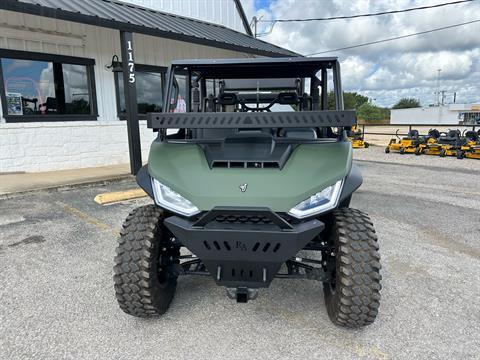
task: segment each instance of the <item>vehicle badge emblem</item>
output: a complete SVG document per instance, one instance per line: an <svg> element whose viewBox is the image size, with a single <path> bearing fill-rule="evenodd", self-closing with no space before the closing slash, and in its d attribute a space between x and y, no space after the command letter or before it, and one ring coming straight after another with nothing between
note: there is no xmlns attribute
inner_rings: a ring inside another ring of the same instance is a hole
<svg viewBox="0 0 480 360"><path fill-rule="evenodd" d="M240 189L242 193L246 192L248 185L247 183L240 185L239 188Z"/></svg>

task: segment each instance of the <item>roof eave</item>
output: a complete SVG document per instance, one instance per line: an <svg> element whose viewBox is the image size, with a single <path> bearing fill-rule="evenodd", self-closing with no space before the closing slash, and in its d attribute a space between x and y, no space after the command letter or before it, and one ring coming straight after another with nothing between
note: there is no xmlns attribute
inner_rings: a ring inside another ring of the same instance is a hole
<svg viewBox="0 0 480 360"><path fill-rule="evenodd" d="M24 3L13 0L2 0L0 3L0 9L33 15L86 24L101 27L160 37L208 46L257 55L273 57L296 56L300 55L282 48L286 52L276 52L236 45L218 41L155 29L108 19L66 11L62 9L46 7L41 5Z"/></svg>

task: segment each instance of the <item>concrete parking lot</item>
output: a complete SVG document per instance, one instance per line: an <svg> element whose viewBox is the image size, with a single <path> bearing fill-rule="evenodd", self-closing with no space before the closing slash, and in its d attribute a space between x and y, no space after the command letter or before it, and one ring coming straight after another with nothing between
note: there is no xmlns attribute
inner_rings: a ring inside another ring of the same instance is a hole
<svg viewBox="0 0 480 360"><path fill-rule="evenodd" d="M356 151L357 164L362 168L365 182L354 197L352 206L367 211L375 223L381 247L383 284L381 307L377 321L366 329L350 330L334 326L327 317L321 284L313 281L275 280L270 288L261 291L258 299L247 304L235 304L208 278L180 277L176 296L168 313L163 318L144 320L127 316L118 309L113 291L112 267L117 231L131 208L150 201L145 199L104 206L93 203L94 196L101 192L132 188L136 185L130 181L32 193L0 200L0 359L157 359L161 358L232 359L479 359L480 346L480 161L384 154L379 147Z"/></svg>

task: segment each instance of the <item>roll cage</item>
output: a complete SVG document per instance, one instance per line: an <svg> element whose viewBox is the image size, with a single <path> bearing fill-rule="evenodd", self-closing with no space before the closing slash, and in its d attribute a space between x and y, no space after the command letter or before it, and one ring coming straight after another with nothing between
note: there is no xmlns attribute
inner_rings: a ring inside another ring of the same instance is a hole
<svg viewBox="0 0 480 360"><path fill-rule="evenodd" d="M335 57L317 58L298 58L275 58L195 60L185 60L173 62L167 73L167 82L164 102L163 113L150 113L147 118L149 127L159 132L161 138L166 138L166 129L171 128L185 129L182 134L187 140L190 129L271 129L272 134L278 135L280 129L291 128L314 128L317 133L332 134L326 128L335 128L339 139L345 139L344 128L348 128L356 123L355 112L344 110L339 63ZM178 89L175 78L179 75L186 79L185 104L185 113L175 113ZM335 110L328 110L327 98L329 79L332 83L335 100ZM296 111L271 112L276 105L288 105Z"/></svg>

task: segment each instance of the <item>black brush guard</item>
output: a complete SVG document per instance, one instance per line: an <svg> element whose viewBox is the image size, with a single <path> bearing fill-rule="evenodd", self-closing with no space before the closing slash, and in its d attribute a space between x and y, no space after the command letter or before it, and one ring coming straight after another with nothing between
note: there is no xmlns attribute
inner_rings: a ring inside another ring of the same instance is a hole
<svg viewBox="0 0 480 360"><path fill-rule="evenodd" d="M165 224L181 243L201 260L218 285L234 288L255 288L268 287L283 263L294 256L324 229L325 225L316 219L293 225L289 223L268 208L243 209L223 207L216 207L197 221L192 221L176 216L169 217L165 220Z"/></svg>

